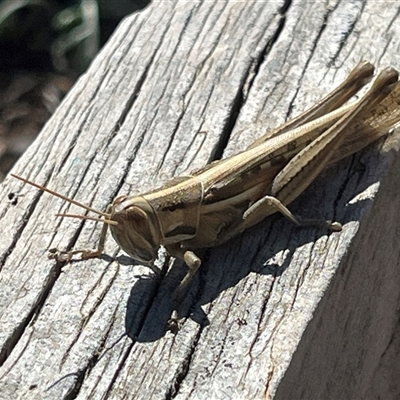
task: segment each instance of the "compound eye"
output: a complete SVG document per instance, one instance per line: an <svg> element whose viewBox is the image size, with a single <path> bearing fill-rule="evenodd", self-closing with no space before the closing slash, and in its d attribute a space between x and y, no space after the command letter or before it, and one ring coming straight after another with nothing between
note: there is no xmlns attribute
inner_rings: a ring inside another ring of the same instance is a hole
<svg viewBox="0 0 400 400"><path fill-rule="evenodd" d="M122 195L117 197L113 200L112 205L115 206L121 204L127 197L127 195Z"/></svg>

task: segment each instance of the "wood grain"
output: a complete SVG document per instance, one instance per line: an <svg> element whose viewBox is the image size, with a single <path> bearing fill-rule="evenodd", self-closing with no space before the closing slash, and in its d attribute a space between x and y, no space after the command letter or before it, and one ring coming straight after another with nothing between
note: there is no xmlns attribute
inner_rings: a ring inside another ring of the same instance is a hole
<svg viewBox="0 0 400 400"><path fill-rule="evenodd" d="M145 399L378 398L393 398L400 390L392 365L399 353L398 316L400 290L399 250L400 160L394 139L381 154L375 146L327 171L290 208L301 216L331 218L344 223L343 232L329 235L319 229L298 229L277 215L227 244L205 252L203 265L181 307L188 317L176 336L164 329L171 310L171 294L186 271L178 262L161 280L147 268L134 264L109 237L104 257L60 265L46 258L48 248L93 247L101 227L94 223L55 218L54 213L79 210L8 177L1 187L0 221L3 232L0 247L0 398L55 399ZM368 60L380 67L391 65L399 69L399 9L397 3L368 0L347 2L186 2L154 2L146 9L125 19L13 171L101 210L118 194L143 192L176 175L187 173L214 159L242 150L261 134L308 107L339 83L360 59ZM17 206L6 200L10 192L19 194Z"/></svg>

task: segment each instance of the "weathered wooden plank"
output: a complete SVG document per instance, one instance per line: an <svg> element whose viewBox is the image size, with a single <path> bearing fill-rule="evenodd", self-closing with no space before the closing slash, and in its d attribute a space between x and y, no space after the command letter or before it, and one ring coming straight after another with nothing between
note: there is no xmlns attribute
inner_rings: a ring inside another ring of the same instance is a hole
<svg viewBox="0 0 400 400"><path fill-rule="evenodd" d="M380 155L373 148L327 171L291 208L299 214L337 219L345 224L343 232L330 235L315 229L298 230L280 217L272 218L227 244L208 252L182 307L192 313L176 336L164 330L171 308L171 293L185 269L179 264L160 281L146 268L134 264L108 239L105 256L93 260L59 265L45 257L47 248L92 245L100 229L93 223L53 218L53 214L68 209L64 202L8 179L1 188L2 199L10 192L20 192L17 207L2 200L0 211L3 234L0 243L1 276L0 285L1 326L0 331L0 398L272 398L350 398L375 392L385 367L379 366L380 356L393 344L399 298L397 230L399 159L393 151ZM367 59L381 67L390 64L399 68L398 9L395 3L361 2L332 3L286 2L154 2L149 8L125 20L13 171L103 210L118 193L140 193L174 176L199 167L217 155L240 151L264 131L306 108L342 80L359 59ZM394 389L389 383L380 397L387 397ZM129 334L103 354L126 330Z"/></svg>

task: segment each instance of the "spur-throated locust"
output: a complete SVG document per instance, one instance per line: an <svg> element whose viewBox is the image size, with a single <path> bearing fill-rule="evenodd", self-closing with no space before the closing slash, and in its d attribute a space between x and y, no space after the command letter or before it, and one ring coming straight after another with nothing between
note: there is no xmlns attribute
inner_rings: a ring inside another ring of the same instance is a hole
<svg viewBox="0 0 400 400"><path fill-rule="evenodd" d="M125 195L117 197L105 212L98 211L18 176L13 176L42 190L51 193L100 216L96 218L69 214L57 215L102 221L104 223L97 251L77 251L52 253L53 257L65 262L74 254L81 253L82 258L95 257L103 252L106 232L108 225L115 240L126 253L142 263L154 263L160 245L164 246L170 255L184 260L189 268L187 274L178 287L178 294L186 286L201 264L201 259L195 254L200 250L223 243L278 211L298 225L305 223L290 212L286 206L302 193L326 166L360 150L386 134L400 119L400 90L397 71L392 68L384 69L377 77L368 91L357 100L350 103L344 104L373 78L374 66L365 62L358 65L341 85L320 102L293 120L264 135L243 152L212 163L188 176L177 177L160 188L141 195ZM333 230L341 230L341 224L327 221L326 225Z"/></svg>

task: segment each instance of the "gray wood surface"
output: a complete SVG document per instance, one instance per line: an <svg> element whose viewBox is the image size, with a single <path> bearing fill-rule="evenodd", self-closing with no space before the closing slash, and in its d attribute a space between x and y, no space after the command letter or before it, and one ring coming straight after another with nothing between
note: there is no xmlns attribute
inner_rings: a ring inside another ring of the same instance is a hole
<svg viewBox="0 0 400 400"><path fill-rule="evenodd" d="M393 398L399 394L398 375L399 326L398 321L400 286L399 252L400 156L389 146L381 155L375 146L327 170L290 208L305 217L333 218L345 224L342 232L329 235L319 229L298 229L279 216L272 217L227 244L208 251L181 308L188 317L176 336L164 329L171 310L171 292L186 270L179 262L160 281L152 271L131 261L109 237L104 256L88 261L75 261L62 265L46 258L48 248L94 247L100 228L96 223L56 218L55 212L81 212L77 208L8 177L0 189L1 238L0 243L0 399L266 399L320 399ZM318 2L298 1L204 2L170 1L155 2L143 11L126 18L13 171L101 210L118 194L144 192L175 176L196 169L221 154L225 156L245 148L265 131L306 109L344 79L346 75L362 58L382 67L390 65L400 69L399 4L374 1ZM6 200L10 192L19 194L17 206Z"/></svg>

